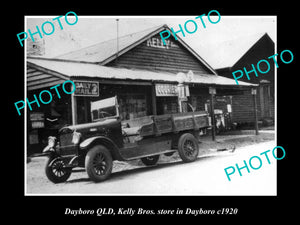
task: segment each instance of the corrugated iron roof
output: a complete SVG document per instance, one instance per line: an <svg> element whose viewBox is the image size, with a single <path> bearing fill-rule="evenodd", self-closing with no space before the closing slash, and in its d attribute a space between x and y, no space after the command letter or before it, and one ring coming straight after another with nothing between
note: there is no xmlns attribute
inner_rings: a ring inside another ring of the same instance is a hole
<svg viewBox="0 0 300 225"><path fill-rule="evenodd" d="M213 76L206 74L200 74L202 75L197 75L191 83L206 84L222 85L235 86L258 86L258 85L245 82L239 81L238 80L239 85L237 85L234 79L232 79L220 76Z"/></svg>
<svg viewBox="0 0 300 225"><path fill-rule="evenodd" d="M117 38L98 43L81 49L77 50L55 57L56 59L60 59L80 61L95 63L100 63L112 56L116 55L117 51ZM118 40L119 50L119 54L125 49L129 46L133 45L135 43L139 40L147 36L153 32L162 30L164 26L157 26L145 30L134 33L119 37Z"/></svg>
<svg viewBox="0 0 300 225"><path fill-rule="evenodd" d="M34 64L35 66L47 69L50 74L52 71L68 77L73 78L79 77L112 79L131 80L157 81L171 82L176 82L176 74L165 72L157 72L145 70L141 70L110 67L87 63L72 62L58 61L51 59L28 58L27 61L29 64ZM207 74L194 74L194 79L190 83L204 84L221 85L228 85L237 86L235 80L215 75ZM256 85L240 81L239 81L239 86L258 86Z"/></svg>
<svg viewBox="0 0 300 225"><path fill-rule="evenodd" d="M166 25L161 25L141 31L127 35L119 37L118 40L119 51L117 51L117 38L95 44L91 46L74 51L55 57L55 59L59 59L63 60L84 62L95 63L105 65L109 62L116 58L117 52L119 56L145 41L149 38L159 33L164 30L169 30L169 31L173 37L173 34L170 28ZM218 75L213 68L196 52L187 44L179 37L177 37L177 41L180 43L193 55L210 70L211 70L212 74Z"/></svg>

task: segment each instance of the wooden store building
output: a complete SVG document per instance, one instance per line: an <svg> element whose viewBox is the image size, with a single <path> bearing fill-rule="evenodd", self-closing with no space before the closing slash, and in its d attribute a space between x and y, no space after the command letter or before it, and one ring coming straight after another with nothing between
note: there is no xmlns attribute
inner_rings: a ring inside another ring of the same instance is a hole
<svg viewBox="0 0 300 225"><path fill-rule="evenodd" d="M245 68L250 72L251 64L256 65L262 59L268 59L268 57L275 54L275 43L267 33L255 33L257 34L248 35L222 42L212 47L203 49L206 54L205 58L220 76L222 76L233 79L232 72ZM270 68L268 72L257 76L257 77L251 73L249 81L246 76L244 76L238 80L258 85L256 98L257 104L257 112L258 120L264 123L265 122L273 123L275 116L275 72L274 63L270 63ZM232 95L232 110L234 114L232 118L234 122L244 124L253 122L251 115L252 110L251 105L253 101L251 97L251 91L244 91L244 95ZM208 54L211 50L216 54ZM266 69L266 65L265 65L260 69Z"/></svg>
<svg viewBox="0 0 300 225"><path fill-rule="evenodd" d="M42 91L67 80L72 80L76 86L75 92L71 95L62 95L61 98L57 98L55 91L51 90L54 100L49 104L28 111L27 122L28 146L38 151L39 146L46 144L48 135L53 135L58 129L67 124L78 124L91 122L91 115L90 108L91 102L117 95L121 120L128 120L149 115L156 115L174 113L181 111L202 110L211 111L211 101L213 104L215 113L221 112L223 116L223 126L230 126L230 117L235 113L232 109L232 95L243 95L243 92L255 89L257 85L244 82L240 82L237 86L234 80L218 75L214 69L180 38L169 37L167 45L163 45L159 33L166 29L170 30L169 26L163 25L100 43L50 59L30 56L27 57L27 98ZM251 115L254 121L255 110L252 102ZM180 94L180 90L185 94Z"/></svg>

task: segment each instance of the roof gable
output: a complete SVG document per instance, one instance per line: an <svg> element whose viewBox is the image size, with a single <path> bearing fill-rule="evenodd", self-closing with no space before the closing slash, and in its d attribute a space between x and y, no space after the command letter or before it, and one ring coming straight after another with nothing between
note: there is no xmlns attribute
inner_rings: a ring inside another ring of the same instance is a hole
<svg viewBox="0 0 300 225"><path fill-rule="evenodd" d="M274 43L267 33L263 34L258 40L247 49L232 66L232 68L233 68L240 65L241 63L244 67L247 63L248 64L256 63L257 62L263 58L268 57L272 54L273 54L275 50L274 47Z"/></svg>
<svg viewBox="0 0 300 225"><path fill-rule="evenodd" d="M213 67L214 69L218 69L232 67L254 46L260 41L265 38L273 41L267 33L257 33L255 34L222 42L218 44L209 46L210 49L203 48L202 54ZM215 54L211 54L212 51Z"/></svg>
<svg viewBox="0 0 300 225"><path fill-rule="evenodd" d="M164 45L161 38L159 34L157 34L150 37L147 37L147 39L138 45L121 55L117 58L106 64L108 66L115 67L132 68L136 69L156 71L169 72L173 73L174 75L180 72L187 73L191 70L196 76L199 74L206 74L213 75L212 71L201 61L179 42L172 37L168 38L166 41L166 45Z"/></svg>
<svg viewBox="0 0 300 225"><path fill-rule="evenodd" d="M120 37L119 36L118 42L119 50L117 53L117 39L113 39L99 43L93 45L85 48L67 53L54 58L68 61L72 61L92 63L96 63L101 65L105 65L114 60L118 56L120 56L152 37L159 34L162 30L167 30L173 35L170 29L167 25L163 25L155 27ZM206 67L211 73L217 75L213 68L179 37L177 37L177 41L190 53Z"/></svg>

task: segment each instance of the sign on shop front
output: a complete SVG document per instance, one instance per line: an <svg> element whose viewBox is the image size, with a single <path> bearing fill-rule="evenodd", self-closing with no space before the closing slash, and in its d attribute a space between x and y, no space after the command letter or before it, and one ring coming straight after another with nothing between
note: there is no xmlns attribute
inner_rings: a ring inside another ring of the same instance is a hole
<svg viewBox="0 0 300 225"><path fill-rule="evenodd" d="M182 98L186 99L186 97L190 96L189 90L189 86L187 85L179 84L181 85L169 84L155 84L156 94L156 96L160 97L167 96L177 96L181 99Z"/></svg>
<svg viewBox="0 0 300 225"><path fill-rule="evenodd" d="M155 84L156 94L156 96L178 96L178 94L177 85L171 84Z"/></svg>
<svg viewBox="0 0 300 225"><path fill-rule="evenodd" d="M30 118L31 126L33 129L36 128L43 128L45 127L44 120L44 113L42 112L33 112L31 113L30 114Z"/></svg>
<svg viewBox="0 0 300 225"><path fill-rule="evenodd" d="M76 88L74 94L76 96L83 96L98 97L99 95L99 82L91 81L74 81Z"/></svg>
<svg viewBox="0 0 300 225"><path fill-rule="evenodd" d="M147 46L149 47L160 48L169 49L171 47L176 47L177 45L173 42L170 40L166 40L165 42L166 44L163 43L162 39L153 37L153 38L148 39L147 42Z"/></svg>

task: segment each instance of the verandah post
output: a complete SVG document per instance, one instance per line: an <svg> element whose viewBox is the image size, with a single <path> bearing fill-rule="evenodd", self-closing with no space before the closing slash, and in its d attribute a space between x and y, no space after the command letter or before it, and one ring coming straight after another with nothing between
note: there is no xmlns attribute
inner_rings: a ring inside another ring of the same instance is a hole
<svg viewBox="0 0 300 225"><path fill-rule="evenodd" d="M216 93L216 88L214 87L209 87L209 93L211 98L210 101L211 116L212 130L212 140L215 141L215 132L216 134L215 127L215 121L214 106L214 96Z"/></svg>
<svg viewBox="0 0 300 225"><path fill-rule="evenodd" d="M258 125L257 110L257 105L256 96L257 92L256 88L252 88L251 91L252 97L253 95L254 109L254 118L255 130L255 134L257 135L259 134L258 129Z"/></svg>

